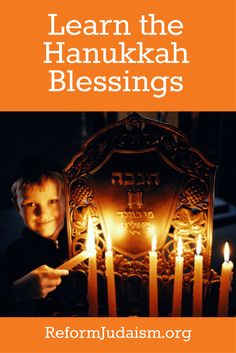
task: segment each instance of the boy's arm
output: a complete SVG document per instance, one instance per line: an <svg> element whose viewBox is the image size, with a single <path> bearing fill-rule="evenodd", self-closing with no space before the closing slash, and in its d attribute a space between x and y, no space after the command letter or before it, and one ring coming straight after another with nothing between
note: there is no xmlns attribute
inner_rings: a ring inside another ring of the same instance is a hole
<svg viewBox="0 0 236 353"><path fill-rule="evenodd" d="M65 270L60 270L51 268L45 265L43 265L34 270L17 280L13 282L12 289L12 295L16 303L21 302L25 300L33 300L42 299L46 297L49 293L56 289L56 288L61 282L61 276L65 276L69 274L69 271Z"/></svg>

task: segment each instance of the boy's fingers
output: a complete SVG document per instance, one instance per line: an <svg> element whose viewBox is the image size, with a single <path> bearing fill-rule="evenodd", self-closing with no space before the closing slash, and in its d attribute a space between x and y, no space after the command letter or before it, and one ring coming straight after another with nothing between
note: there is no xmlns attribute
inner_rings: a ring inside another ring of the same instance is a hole
<svg viewBox="0 0 236 353"><path fill-rule="evenodd" d="M57 279L61 277L61 276L65 276L69 274L69 271L67 270L57 270L52 269L45 271L43 274L44 277L52 279Z"/></svg>
<svg viewBox="0 0 236 353"><path fill-rule="evenodd" d="M47 282L47 288L53 287L57 287L61 282L61 278L60 277L56 279L51 279L51 280Z"/></svg>
<svg viewBox="0 0 236 353"><path fill-rule="evenodd" d="M38 267L37 271L38 270L45 272L45 274L50 276L55 277L67 276L69 273L69 271L65 269L54 269L46 265L41 265L43 266Z"/></svg>
<svg viewBox="0 0 236 353"><path fill-rule="evenodd" d="M42 271L47 270L51 270L53 269L46 265L42 265L35 270L38 270Z"/></svg>
<svg viewBox="0 0 236 353"><path fill-rule="evenodd" d="M47 289L47 293L54 291L56 288L56 286L51 286L53 287L48 287Z"/></svg>
<svg viewBox="0 0 236 353"><path fill-rule="evenodd" d="M65 269L60 269L62 270L57 269L55 271L54 269L54 274L55 272L58 276L62 277L60 276L65 276L69 275L69 271Z"/></svg>

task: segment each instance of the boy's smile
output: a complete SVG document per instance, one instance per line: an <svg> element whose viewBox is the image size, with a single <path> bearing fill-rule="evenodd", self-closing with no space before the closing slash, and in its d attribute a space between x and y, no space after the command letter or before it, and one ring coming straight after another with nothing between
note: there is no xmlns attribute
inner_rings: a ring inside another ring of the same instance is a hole
<svg viewBox="0 0 236 353"><path fill-rule="evenodd" d="M18 210L27 228L28 228L43 237L53 239L51 240L56 240L60 231L63 227L64 223L65 207L64 196L61 189L56 181L44 178L40 185L36 184L29 186L24 189L19 189L17 192L17 198Z"/></svg>

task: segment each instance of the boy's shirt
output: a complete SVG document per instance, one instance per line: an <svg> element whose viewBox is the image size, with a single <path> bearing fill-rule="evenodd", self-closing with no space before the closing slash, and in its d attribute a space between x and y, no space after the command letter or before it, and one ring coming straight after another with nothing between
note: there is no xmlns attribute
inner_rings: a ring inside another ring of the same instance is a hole
<svg viewBox="0 0 236 353"><path fill-rule="evenodd" d="M86 277L81 273L73 273L66 277L62 278L62 284L58 286L56 290L51 293L45 298L41 300L31 300L16 304L11 296L11 287L13 282L42 265L48 265L49 267L56 268L67 258L68 251L67 242L67 237L65 229L60 233L57 242L44 238L26 228L23 231L23 237L19 238L9 246L3 255L0 261L0 316L53 316L58 315L63 316L80 315L79 310L85 311L87 306L85 293L86 291ZM74 288L77 287L80 282L80 293L75 293Z"/></svg>

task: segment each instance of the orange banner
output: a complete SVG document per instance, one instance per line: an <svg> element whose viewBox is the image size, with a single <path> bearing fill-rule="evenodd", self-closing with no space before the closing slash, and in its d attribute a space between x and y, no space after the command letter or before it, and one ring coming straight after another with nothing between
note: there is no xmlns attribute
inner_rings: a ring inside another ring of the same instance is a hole
<svg viewBox="0 0 236 353"><path fill-rule="evenodd" d="M2 318L0 323L1 325L1 345L0 352L9 353L40 353L69 352L91 353L114 353L127 352L144 353L148 352L153 353L173 352L178 353L236 353L236 318L230 318L114 318L23 318Z"/></svg>
<svg viewBox="0 0 236 353"><path fill-rule="evenodd" d="M202 110L223 111L236 110L235 74L235 0L200 0L196 2L185 0L172 1L168 0L121 0L117 2L105 0L97 1L88 0L48 1L34 2L27 0L19 1L4 1L1 5L0 18L1 34L1 55L0 59L1 75L0 110L5 111L63 111L123 111L197 111Z"/></svg>

